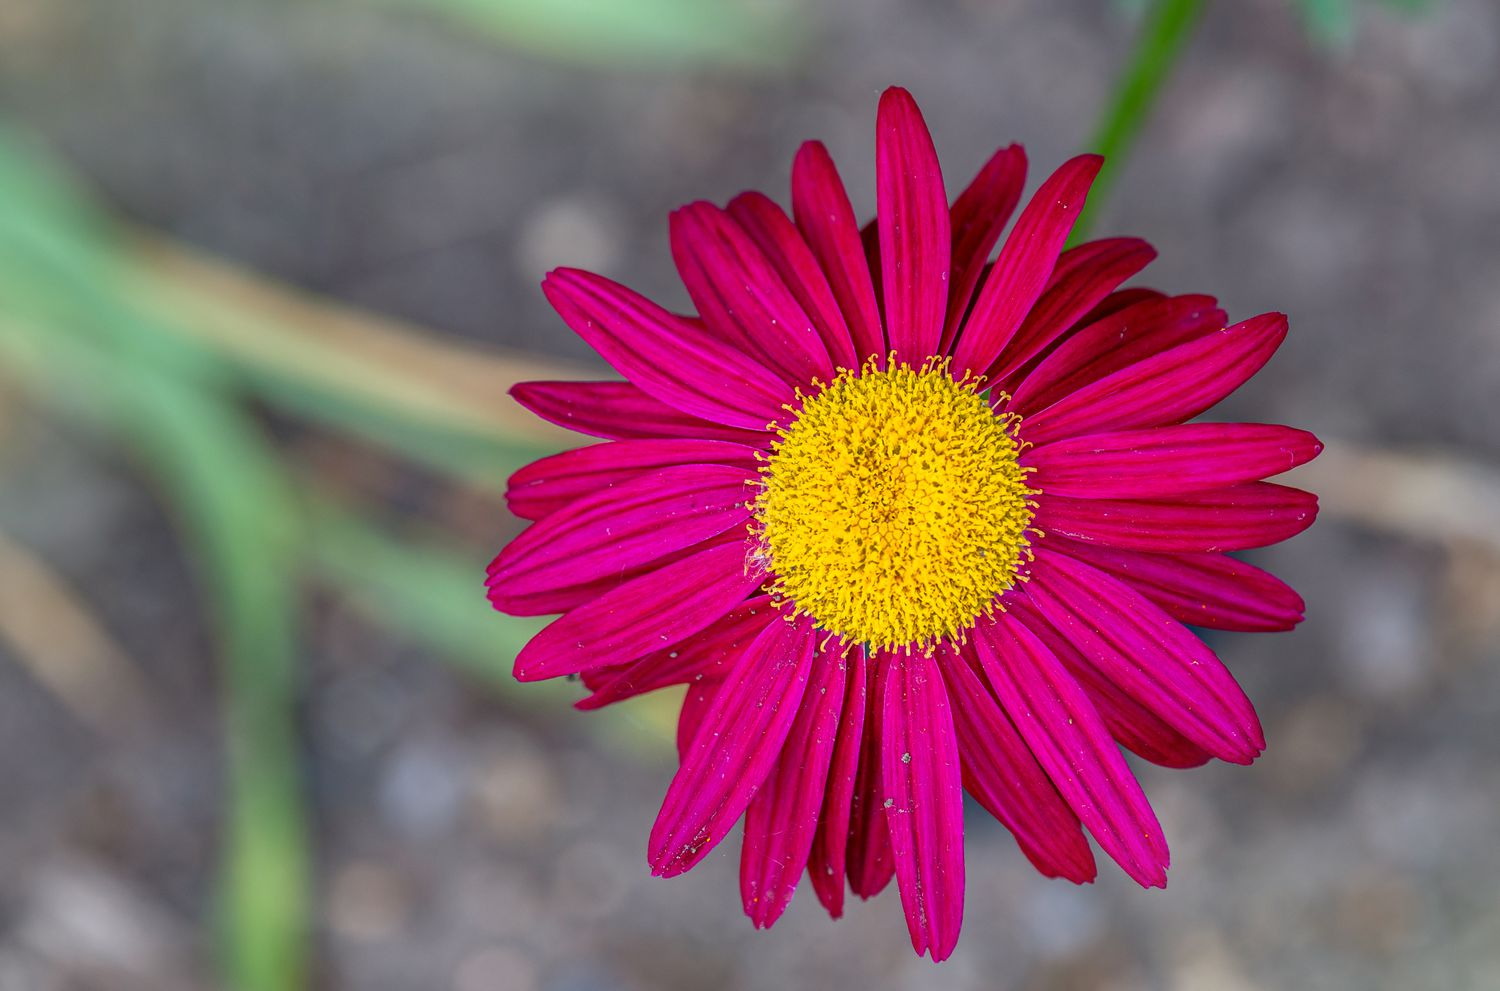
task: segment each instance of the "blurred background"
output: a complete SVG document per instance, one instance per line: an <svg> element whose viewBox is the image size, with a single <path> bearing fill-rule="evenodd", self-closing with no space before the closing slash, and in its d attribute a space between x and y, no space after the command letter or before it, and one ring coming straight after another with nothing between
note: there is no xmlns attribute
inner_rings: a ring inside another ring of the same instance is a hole
<svg viewBox="0 0 1500 991"><path fill-rule="evenodd" d="M1500 267L1500 8L1491 0L1246 0L1200 4L1082 0L725 0L0 0L0 991L592 991L713 988L1304 989L1500 988ZM895 82L913 89L933 129L952 193L998 144L1024 142L1037 179L1078 150L1109 145L1117 167L1093 232L1145 236L1162 254L1142 281L1161 290L1217 293L1236 320L1272 308L1291 314L1292 336L1268 369L1219 413L1313 428L1330 450L1295 481L1323 496L1323 521L1290 545L1254 555L1306 595L1310 618L1293 634L1212 638L1261 709L1271 748L1253 768L1140 769L1175 853L1169 890L1141 892L1110 864L1084 889L1035 875L996 823L971 814L966 939L942 968L912 957L894 890L831 923L804 890L775 931L754 933L738 907L736 841L671 883L649 878L644 841L672 769L671 700L642 700L599 715L572 713L575 685L512 686L512 654L539 624L490 614L479 584L487 558L519 528L500 498L511 469L571 441L519 412L504 391L526 377L593 377L602 367L547 309L536 283L559 263L599 270L674 306L687 306L667 253L667 210L757 187L784 201L792 153L809 136L828 143L863 214L873 211L873 122L879 90Z"/></svg>

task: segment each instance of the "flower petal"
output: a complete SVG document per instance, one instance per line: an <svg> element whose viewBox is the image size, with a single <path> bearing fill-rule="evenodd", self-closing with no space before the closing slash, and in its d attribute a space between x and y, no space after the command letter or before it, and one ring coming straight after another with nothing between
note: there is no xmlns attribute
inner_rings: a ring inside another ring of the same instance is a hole
<svg viewBox="0 0 1500 991"><path fill-rule="evenodd" d="M649 860L656 876L675 876L692 868L724 837L742 815L777 760L803 699L813 658L815 632L806 618L791 623L773 619L744 653L719 690L669 788L650 837Z"/></svg>
<svg viewBox="0 0 1500 991"><path fill-rule="evenodd" d="M939 351L946 353L951 349L992 251L1018 203L1025 181L1027 162L1024 150L1017 144L998 150L986 163L972 182L954 200L950 213L950 225L952 232L952 275L944 331Z"/></svg>
<svg viewBox="0 0 1500 991"><path fill-rule="evenodd" d="M829 382L834 370L819 333L758 246L734 219L711 203L697 202L676 210L670 217L671 250L686 289L709 327L758 357L792 386L805 386L816 378Z"/></svg>
<svg viewBox="0 0 1500 991"><path fill-rule="evenodd" d="M1182 623L1200 627L1248 632L1269 632L1290 630L1303 620L1306 605L1294 590L1267 572L1223 553L1155 554L1082 543L1052 534L1049 538L1060 551L1125 581Z"/></svg>
<svg viewBox="0 0 1500 991"><path fill-rule="evenodd" d="M914 949L919 955L929 951L934 962L948 958L956 944L962 924L964 892L963 786L957 739L942 675L932 654L917 652L895 658L884 692L882 769L884 800L898 885Z"/></svg>
<svg viewBox="0 0 1500 991"><path fill-rule="evenodd" d="M879 224L877 217L867 222L860 230L861 241L870 273L873 287L882 320L887 320L885 312L885 292L882 282L882 260ZM889 323L886 322L886 336L889 341Z"/></svg>
<svg viewBox="0 0 1500 991"><path fill-rule="evenodd" d="M522 405L545 420L578 432L609 439L693 438L721 440L761 448L767 448L771 435L764 431L752 431L723 426L686 414L651 397L631 383L612 381L534 381L516 384L509 393Z"/></svg>
<svg viewBox="0 0 1500 991"><path fill-rule="evenodd" d="M1264 749L1265 739L1253 706L1223 664L1199 638L1127 585L1068 556L1039 549L1027 590L1027 599L1073 644L1092 666L1125 694L1211 754L1231 762L1249 764Z"/></svg>
<svg viewBox="0 0 1500 991"><path fill-rule="evenodd" d="M1164 297L1158 295L1121 307L1071 332L1033 368L1016 373L1007 409L1025 416L1037 412L1093 382L1154 355L1223 328L1227 317L1212 297L1200 295Z"/></svg>
<svg viewBox="0 0 1500 991"><path fill-rule="evenodd" d="M1131 287L1113 292L1074 325L1080 330L1096 322L1132 306L1144 302L1161 300L1168 297L1158 290L1142 287Z"/></svg>
<svg viewBox="0 0 1500 991"><path fill-rule="evenodd" d="M862 738L866 722L868 666L864 649L857 647L845 651L847 670L845 696L829 771L825 797L808 863L809 878L819 899L832 918L842 916L846 878L846 855L849 844L851 808L855 793Z"/></svg>
<svg viewBox="0 0 1500 991"><path fill-rule="evenodd" d="M645 565L617 571L596 580L523 594L516 594L503 583L487 582L487 596L495 609L512 616L542 616L568 612L617 589L625 583L711 547L728 542L743 543L744 537L731 533L711 538L701 543L681 548Z"/></svg>
<svg viewBox="0 0 1500 991"><path fill-rule="evenodd" d="M1190 493L1175 498L1146 501L1083 499L1043 493L1034 523L1045 532L1126 549L1160 552L1213 552L1268 546L1300 533L1315 521L1318 509L1316 495L1269 482L1254 482L1219 489Z"/></svg>
<svg viewBox="0 0 1500 991"><path fill-rule="evenodd" d="M735 541L704 550L627 582L609 592L563 615L544 629L521 650L515 661L515 677L521 681L536 681L632 660L693 635L728 613L765 579L762 573L748 572L744 541Z"/></svg>
<svg viewBox="0 0 1500 991"><path fill-rule="evenodd" d="M1103 160L1098 155L1083 155L1070 160L1045 181L1022 212L983 285L954 347L954 374L984 374L995 363L1046 286Z"/></svg>
<svg viewBox="0 0 1500 991"><path fill-rule="evenodd" d="M581 447L537 460L518 470L509 480L506 497L509 510L519 518L535 521L550 515L580 499L606 489L611 489L652 470L678 465L699 464L718 464L753 469L757 466L754 448L724 441L684 439L651 439L618 441Z"/></svg>
<svg viewBox="0 0 1500 991"><path fill-rule="evenodd" d="M836 368L858 370L862 365L848 327L827 279L803 236L778 205L761 193L747 191L728 203L728 212L754 240L804 311L812 320Z"/></svg>
<svg viewBox="0 0 1500 991"><path fill-rule="evenodd" d="M1197 423L1074 437L1025 451L1020 462L1036 469L1029 482L1049 495L1102 499L1150 499L1231 486L1287 471L1313 459L1323 448L1313 433L1282 426L1238 423Z"/></svg>
<svg viewBox="0 0 1500 991"><path fill-rule="evenodd" d="M582 499L532 525L503 549L490 567L487 585L503 586L508 595L528 595L587 583L657 561L666 555L742 525L750 517L756 472L731 466L691 464L662 468Z"/></svg>
<svg viewBox="0 0 1500 991"><path fill-rule="evenodd" d="M989 381L1003 381L1064 334L1081 318L1089 314L1124 281L1138 273L1156 257L1156 251L1144 241L1132 238L1117 238L1089 242L1062 253L1047 286L988 372Z"/></svg>
<svg viewBox="0 0 1500 991"><path fill-rule="evenodd" d="M1095 324L1142 303L1159 303L1168 296L1154 289L1117 289L1105 297L1103 302L1078 319L1054 341L1046 346L1018 369L993 380L993 387L1002 393L1013 394L1044 361L1081 333L1094 330ZM1107 340L1101 340L1089 354L1089 358L1113 348ZM1205 333L1224 326L1224 316L1222 312L1217 324L1205 328ZM1054 401L1050 399L1034 408L1038 409ZM1215 297L1200 297L1212 303ZM1180 339L1172 343L1182 343Z"/></svg>
<svg viewBox="0 0 1500 991"><path fill-rule="evenodd" d="M806 691L780 755L762 787L751 802L746 813L741 860L741 893L745 911L757 928L769 928L785 911L807 864L825 794L844 697L846 664L839 655L819 651L814 657Z"/></svg>
<svg viewBox="0 0 1500 991"><path fill-rule="evenodd" d="M676 743L680 763L686 761L691 751L697 735L723 683L719 681L704 681L689 685L682 702L676 736Z"/></svg>
<svg viewBox="0 0 1500 991"><path fill-rule="evenodd" d="M573 707L584 711L596 709L672 685L709 680L720 681L728 674L728 670L765 626L768 618L778 615L769 595L759 595L743 602L706 629L671 646L648 654L633 663L614 669L608 677L588 685L593 693L575 703Z"/></svg>
<svg viewBox="0 0 1500 991"><path fill-rule="evenodd" d="M1283 314L1267 314L1187 342L1094 381L1026 419L1024 438L1036 446L1073 435L1178 423L1204 412L1234 391L1261 368L1284 340L1288 326Z"/></svg>
<svg viewBox="0 0 1500 991"><path fill-rule="evenodd" d="M880 652L869 658L866 716L851 808L846 867L851 890L862 899L872 898L885 888L894 875L890 838L883 805L882 764L881 757L884 690L893 656L888 652Z"/></svg>
<svg viewBox="0 0 1500 991"><path fill-rule="evenodd" d="M897 86L882 93L877 118L877 208L885 318L890 348L914 367L938 352L947 304L951 241L948 204L936 151L922 116L911 94Z"/></svg>
<svg viewBox="0 0 1500 991"><path fill-rule="evenodd" d="M792 175L792 196L795 221L823 270L848 326L859 360L877 356L883 363L887 348L871 274L851 204L831 157L821 142L811 141L802 145L795 158Z"/></svg>
<svg viewBox="0 0 1500 991"><path fill-rule="evenodd" d="M1012 722L962 653L949 649L938 654L949 691L962 760L965 786L978 802L1011 832L1025 856L1044 875L1085 883L1094 880L1097 868L1079 821L1020 736Z"/></svg>
<svg viewBox="0 0 1500 991"><path fill-rule="evenodd" d="M622 665L607 665L585 671L579 673L577 681L590 691L596 691L603 686L630 668L630 664Z"/></svg>
<svg viewBox="0 0 1500 991"><path fill-rule="evenodd" d="M1147 761L1166 767L1182 769L1200 766L1212 759L1212 755L1161 719L1158 715L1129 696L1086 659L1074 644L1048 622L1024 596L1018 596L1009 603L1010 607L1034 634L1050 649L1083 689L1103 720L1110 733L1119 744Z"/></svg>
<svg viewBox="0 0 1500 991"><path fill-rule="evenodd" d="M1011 714L1023 738L1088 830L1129 875L1144 886L1165 887L1169 856L1158 820L1094 707L1054 654L1027 628L1004 612L992 622L982 620L975 626L975 652L1001 705Z"/></svg>
<svg viewBox="0 0 1500 991"><path fill-rule="evenodd" d="M567 268L551 272L542 285L546 297L565 322L613 367L649 395L681 411L709 421L752 430L763 428L782 413L782 406L794 398L793 389L764 366L690 321L668 312L632 290L595 274Z"/></svg>

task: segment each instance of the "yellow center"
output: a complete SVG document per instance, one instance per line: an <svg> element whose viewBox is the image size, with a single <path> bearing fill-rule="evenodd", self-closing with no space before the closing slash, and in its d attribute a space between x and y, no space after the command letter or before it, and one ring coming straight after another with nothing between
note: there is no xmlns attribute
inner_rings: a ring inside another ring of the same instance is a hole
<svg viewBox="0 0 1500 991"><path fill-rule="evenodd" d="M755 504L760 554L772 573L771 592L846 641L879 647L929 649L942 638L960 639L978 617L991 613L997 596L1012 586L1030 550L1026 532L1034 514L1024 469L1018 464L1013 417L996 415L971 381L955 382L945 362L929 362L916 370L904 364L882 371L869 364L860 374L845 370L819 393L807 399L791 425L774 428L779 437L762 469L762 487Z"/></svg>

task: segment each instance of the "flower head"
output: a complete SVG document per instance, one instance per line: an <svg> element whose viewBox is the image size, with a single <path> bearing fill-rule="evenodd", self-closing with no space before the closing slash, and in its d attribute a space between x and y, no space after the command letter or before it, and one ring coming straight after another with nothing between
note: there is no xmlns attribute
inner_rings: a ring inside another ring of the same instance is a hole
<svg viewBox="0 0 1500 991"><path fill-rule="evenodd" d="M915 949L942 960L954 949L963 916L963 790L1010 829L1023 852L1042 873L1085 883L1096 873L1085 831L1141 885L1164 886L1169 854L1159 824L1119 749L1170 767L1253 760L1265 746L1254 708L1221 662L1184 624L1230 630L1287 630L1302 618L1302 600L1279 580L1225 553L1285 540L1313 522L1312 495L1261 480L1314 458L1321 445L1304 430L1256 424L1189 423L1256 373L1285 337L1286 318L1271 313L1230 326L1212 298L1119 287L1155 257L1144 241L1112 238L1062 250L1101 161L1084 155L1061 166L1022 210L993 263L989 259L1020 198L1026 163L1019 147L1001 149L950 206L929 134L909 93L891 88L879 103L877 220L862 233L828 153L811 141L794 162L791 218L763 195L746 192L723 209L697 202L672 215L672 253L699 315L677 316L605 278L572 269L550 273L543 290L562 316L626 381L524 383L514 396L541 417L607 441L540 460L515 474L508 495L514 513L535 522L494 560L487 580L493 605L513 614L563 613L520 652L514 671L524 681L581 673L591 709L670 685L687 685L679 727L680 764L648 844L653 872L668 877L692 868L744 818L740 889L754 924L768 927L783 913L804 871L828 912L840 915L846 886L869 898L896 877Z"/></svg>

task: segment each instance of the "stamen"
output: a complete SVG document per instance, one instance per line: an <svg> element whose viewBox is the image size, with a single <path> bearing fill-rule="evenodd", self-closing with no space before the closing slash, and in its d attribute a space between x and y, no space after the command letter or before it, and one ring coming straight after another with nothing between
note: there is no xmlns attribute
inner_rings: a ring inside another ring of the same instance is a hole
<svg viewBox="0 0 1500 991"><path fill-rule="evenodd" d="M961 640L978 617L991 614L998 596L1013 585L1030 554L1028 532L1035 508L1025 469L1017 463L1016 417L995 413L981 394L982 380L952 378L947 360L930 360L918 368L894 362L884 371L872 361L858 373L846 370L812 396L801 395L789 425L773 428L778 437L761 469L761 489L754 502L758 541L754 556L772 572L771 594L850 643L865 643L875 647L928 650L942 639Z"/></svg>

